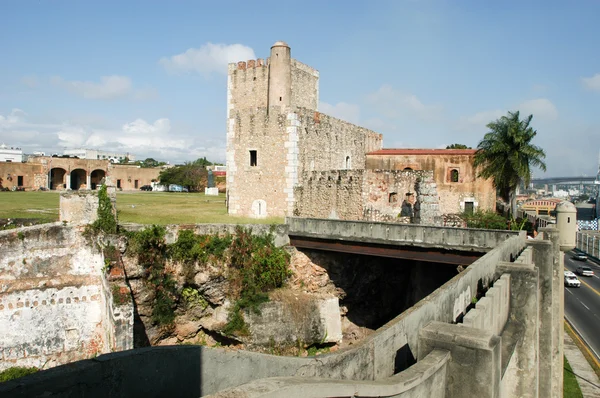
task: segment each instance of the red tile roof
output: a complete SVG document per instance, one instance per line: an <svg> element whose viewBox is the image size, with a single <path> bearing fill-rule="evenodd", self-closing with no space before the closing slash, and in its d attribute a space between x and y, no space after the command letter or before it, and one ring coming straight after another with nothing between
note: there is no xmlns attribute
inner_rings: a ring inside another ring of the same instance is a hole
<svg viewBox="0 0 600 398"><path fill-rule="evenodd" d="M473 155L476 151L476 149L428 149L406 148L392 148L388 149L383 149L376 151L367 153L367 155Z"/></svg>

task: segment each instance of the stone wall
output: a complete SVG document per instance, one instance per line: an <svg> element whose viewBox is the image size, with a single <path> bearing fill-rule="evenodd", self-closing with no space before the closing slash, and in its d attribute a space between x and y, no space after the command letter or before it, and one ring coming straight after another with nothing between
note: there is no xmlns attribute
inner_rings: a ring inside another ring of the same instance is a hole
<svg viewBox="0 0 600 398"><path fill-rule="evenodd" d="M364 205L362 195L364 170L332 170L330 171L315 171L303 173L302 178L304 182L302 186L297 186L294 190L295 201L293 215L300 217L326 218L337 219L364 219Z"/></svg>
<svg viewBox="0 0 600 398"><path fill-rule="evenodd" d="M0 179L2 179L0 185L5 188L11 189L15 187L19 186L19 177L23 178L21 186L28 190L35 190L41 187L47 187L47 176L41 164L36 164L16 162L0 162Z"/></svg>
<svg viewBox="0 0 600 398"><path fill-rule="evenodd" d="M159 167L147 168L143 168L139 166L132 165L110 164L107 171L107 175L111 178L113 185L120 190L128 191L126 190L140 190L141 186L146 185L150 185L152 181L159 181L159 175L163 168Z"/></svg>
<svg viewBox="0 0 600 398"><path fill-rule="evenodd" d="M403 201L409 192L414 194L419 205L419 211L415 212L415 216L405 221L429 225L440 225L440 216L436 186L431 171L367 170L357 170L337 170L305 172L301 174L302 185L297 186L294 190L294 208L293 215L297 217L338 219L347 220L360 220L382 222L403 222L403 218L399 218Z"/></svg>
<svg viewBox="0 0 600 398"><path fill-rule="evenodd" d="M491 180L477 178L477 172L473 166L473 161L475 150L446 150L424 149L384 149L367 155L366 168L376 170L403 170L407 168L413 170L432 170L439 197L440 210L442 215L460 213L465 212L465 203L471 202L476 210L495 210L495 202L496 196L494 187ZM457 180L453 181L452 171L457 172Z"/></svg>
<svg viewBox="0 0 600 398"><path fill-rule="evenodd" d="M293 154L287 157L286 143L294 141L293 133L285 133L288 125L287 114L279 112L279 107L272 107L269 112L264 108L259 108L252 112L241 110L233 109L230 118L231 123L228 129L227 190L228 210L229 214L255 217L282 216L287 210L288 192L283 192L287 185L294 183L286 181L290 169L296 169L288 164L293 162Z"/></svg>
<svg viewBox="0 0 600 398"><path fill-rule="evenodd" d="M365 201L365 216L363 220L391 222L399 222L402 204L407 197L407 193L413 193L419 210L415 209L413 219L407 221L427 225L440 225L440 214L438 202L439 198L437 194L436 184L433 180L433 175L431 171L378 170L366 170L363 191L363 197Z"/></svg>
<svg viewBox="0 0 600 398"><path fill-rule="evenodd" d="M291 104L296 106L315 110L318 109L319 99L319 72L315 69L294 59L291 59L291 95L292 93Z"/></svg>
<svg viewBox="0 0 600 398"><path fill-rule="evenodd" d="M231 110L238 110L263 107L267 107L268 91L268 64L262 59L250 60L246 62L230 63L228 67L227 101L228 105L228 117Z"/></svg>
<svg viewBox="0 0 600 398"><path fill-rule="evenodd" d="M97 220L98 216L98 191L80 190L82 191L73 191L61 192L59 204L59 221L73 225L85 225L90 224ZM113 208L113 212L116 216L116 192L114 187L110 186L106 191L111 201Z"/></svg>
<svg viewBox="0 0 600 398"><path fill-rule="evenodd" d="M46 368L90 357L111 351L114 347L106 338L106 329L111 327L104 323L103 315L110 295L103 284L103 256L84 240L79 229L65 226L60 222L5 231L0 231L0 286L0 327L3 332L0 336L0 369L16 366L33 366ZM119 333L112 331L118 337Z"/></svg>
<svg viewBox="0 0 600 398"><path fill-rule="evenodd" d="M42 187L49 188L48 177L52 171L52 189L62 190L71 188L71 181L76 185L73 189L95 189L103 177L111 175L116 187L118 183L121 190L138 190L143 185L149 185L152 180L157 180L162 168L143 168L133 165L113 164L106 160L95 160L71 158L58 158L37 156L31 158L25 163L0 162L0 175L3 187L11 188L18 186L19 176L23 179L22 186L27 190L36 190Z"/></svg>
<svg viewBox="0 0 600 398"><path fill-rule="evenodd" d="M382 144L382 135L365 128L310 109L300 108L294 110L300 123L298 131L298 172L301 174L306 171L345 170L365 169L366 153L372 151L380 149Z"/></svg>

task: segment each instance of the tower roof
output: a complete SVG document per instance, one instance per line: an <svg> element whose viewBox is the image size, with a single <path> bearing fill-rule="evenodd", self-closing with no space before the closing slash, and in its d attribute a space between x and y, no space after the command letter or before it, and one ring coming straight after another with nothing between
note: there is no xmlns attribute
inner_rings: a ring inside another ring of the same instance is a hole
<svg viewBox="0 0 600 398"><path fill-rule="evenodd" d="M289 47L289 46L286 42L282 41L278 41L274 43L272 47Z"/></svg>

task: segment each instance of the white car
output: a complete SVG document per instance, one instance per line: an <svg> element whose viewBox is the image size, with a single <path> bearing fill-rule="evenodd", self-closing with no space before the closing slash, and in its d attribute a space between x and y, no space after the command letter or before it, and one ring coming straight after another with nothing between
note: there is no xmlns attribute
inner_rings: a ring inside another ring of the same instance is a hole
<svg viewBox="0 0 600 398"><path fill-rule="evenodd" d="M575 273L571 272L573 271L567 270L565 272L564 270L564 275L565 277L570 276L576 276Z"/></svg>
<svg viewBox="0 0 600 398"><path fill-rule="evenodd" d="M594 276L594 272L590 267L586 266L581 266L576 268L576 273L582 276Z"/></svg>
<svg viewBox="0 0 600 398"><path fill-rule="evenodd" d="M565 275L564 280L564 285L568 287L579 287L581 286L581 282L579 280L575 275L569 276Z"/></svg>

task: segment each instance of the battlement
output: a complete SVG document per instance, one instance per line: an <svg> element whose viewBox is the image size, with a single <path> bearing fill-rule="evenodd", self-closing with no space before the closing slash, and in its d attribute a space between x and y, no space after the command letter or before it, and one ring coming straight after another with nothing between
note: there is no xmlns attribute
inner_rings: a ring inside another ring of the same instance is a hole
<svg viewBox="0 0 600 398"><path fill-rule="evenodd" d="M230 70L233 69L241 70L252 69L260 67L267 67L269 59L267 58L266 62L263 58L259 58L255 60L241 61L234 63L229 64L230 66ZM231 68L232 64L234 68Z"/></svg>
<svg viewBox="0 0 600 398"><path fill-rule="evenodd" d="M268 67L270 62L270 58L262 59L264 58L258 58L255 60L251 60L234 62L229 64L229 70L244 70L256 68L261 67ZM292 68L295 68L302 72L308 73L310 75L317 78L319 77L319 71L297 60L292 58L291 63Z"/></svg>

